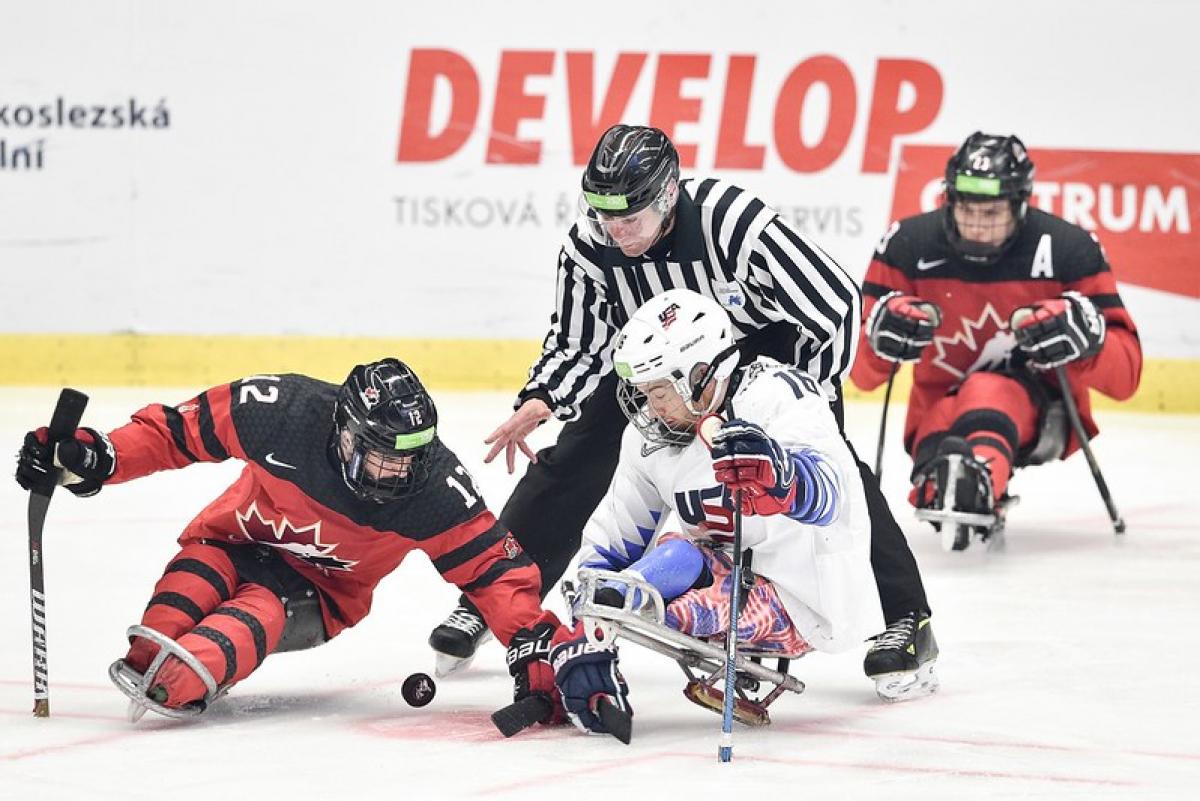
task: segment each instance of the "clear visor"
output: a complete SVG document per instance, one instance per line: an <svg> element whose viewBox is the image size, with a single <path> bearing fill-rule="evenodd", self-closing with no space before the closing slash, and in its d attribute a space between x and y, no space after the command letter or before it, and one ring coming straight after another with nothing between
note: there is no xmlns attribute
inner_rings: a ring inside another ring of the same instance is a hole
<svg viewBox="0 0 1200 801"><path fill-rule="evenodd" d="M668 194L674 182L667 183L651 203L636 212L624 213L618 210L608 210L597 208L590 204L586 193L581 193L578 202L579 210L586 221L588 232L593 240L610 247L620 247L623 251L634 250L641 253L650 248L660 237L666 220L667 211L670 207Z"/></svg>

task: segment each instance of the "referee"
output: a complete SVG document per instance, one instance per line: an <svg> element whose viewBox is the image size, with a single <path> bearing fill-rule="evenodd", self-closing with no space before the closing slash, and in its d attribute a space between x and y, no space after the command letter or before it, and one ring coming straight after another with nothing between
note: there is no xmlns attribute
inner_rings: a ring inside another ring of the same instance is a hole
<svg viewBox="0 0 1200 801"><path fill-rule="evenodd" d="M585 168L580 216L567 235L558 258L557 302L543 349L515 403L515 412L484 441L491 446L485 463L503 451L511 474L518 449L532 462L499 516L542 572L543 596L557 583L580 546L582 529L612 481L626 419L617 403L611 355L614 336L641 304L667 289L685 287L716 300L730 314L745 364L762 354L801 367L820 381L841 427L843 414L840 384L854 359L862 301L857 285L835 261L752 194L717 179L680 181L678 152L663 132L651 127L616 125L605 132ZM938 651L928 621L930 611L915 560L880 491L877 479L859 459L872 525L872 561L887 627L869 650L863 667L889 701L925 693L937 686L931 670ZM429 636L443 674L466 664L487 632L482 619L463 597L458 608ZM566 422L555 444L534 454L524 439L552 415Z"/></svg>

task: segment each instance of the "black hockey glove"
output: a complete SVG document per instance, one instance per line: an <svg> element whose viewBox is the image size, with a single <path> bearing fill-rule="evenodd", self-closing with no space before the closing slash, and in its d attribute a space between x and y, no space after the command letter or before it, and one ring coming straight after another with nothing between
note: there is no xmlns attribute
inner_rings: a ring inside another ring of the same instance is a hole
<svg viewBox="0 0 1200 801"><path fill-rule="evenodd" d="M511 638L507 651L507 661L510 674L514 680L514 702L519 702L531 696L542 696L551 708L550 714L539 722L546 724L564 723L566 719L560 696L549 661L551 643L557 629L563 628L555 622L539 622L532 628L521 628Z"/></svg>
<svg viewBox="0 0 1200 801"><path fill-rule="evenodd" d="M934 332L941 320L941 310L936 304L894 291L880 298L872 309L866 323L868 341L876 354L887 361L896 362L914 362L920 359L922 350L932 342Z"/></svg>
<svg viewBox="0 0 1200 801"><path fill-rule="evenodd" d="M77 429L73 436L59 442L55 448L48 443L48 429L43 427L26 434L18 459L16 479L22 488L30 490L61 484L78 497L86 497L96 494L115 471L115 451L107 435L90 428Z"/></svg>
<svg viewBox="0 0 1200 801"><path fill-rule="evenodd" d="M1059 298L1044 300L1016 309L1010 317L1010 326L1019 347L1035 368L1050 369L1081 359L1089 358L1099 352L1104 342L1106 331L1105 319L1089 298L1075 291L1067 291Z"/></svg>
<svg viewBox="0 0 1200 801"><path fill-rule="evenodd" d="M580 620L571 631L562 626L554 636L549 658L554 670L554 680L561 694L567 717L582 731L590 733L609 733L600 717L599 704L603 698L628 715L633 715L628 700L628 687L618 668L618 658L615 646L594 644L588 641Z"/></svg>

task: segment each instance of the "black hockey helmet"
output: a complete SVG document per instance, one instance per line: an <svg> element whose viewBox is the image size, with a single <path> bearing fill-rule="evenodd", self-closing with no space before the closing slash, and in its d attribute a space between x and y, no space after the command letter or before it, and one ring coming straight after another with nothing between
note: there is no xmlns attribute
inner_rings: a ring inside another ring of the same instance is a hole
<svg viewBox="0 0 1200 801"><path fill-rule="evenodd" d="M415 494L423 488L430 475L431 447L436 438L437 412L433 401L411 368L395 358L386 358L379 361L354 367L339 391L334 412L335 426L331 446L331 455L348 487L359 497L380 503Z"/></svg>
<svg viewBox="0 0 1200 801"><path fill-rule="evenodd" d="M664 132L656 128L618 124L611 127L603 134L586 166L582 180L583 197L589 207L608 216L623 216L635 213L657 201L664 206L660 210L665 217L671 210L669 203L671 182L679 179L679 156L674 146Z"/></svg>
<svg viewBox="0 0 1200 801"><path fill-rule="evenodd" d="M1001 136L976 131L967 138L947 163L945 174L946 202L943 221L951 246L966 258L975 261L991 262L997 259L1014 241L1025 219L1032 190L1035 169L1021 140L1015 135ZM1009 200L1015 225L1011 234L999 245L986 245L966 240L961 236L954 218L954 206L961 201L988 201L1003 199Z"/></svg>

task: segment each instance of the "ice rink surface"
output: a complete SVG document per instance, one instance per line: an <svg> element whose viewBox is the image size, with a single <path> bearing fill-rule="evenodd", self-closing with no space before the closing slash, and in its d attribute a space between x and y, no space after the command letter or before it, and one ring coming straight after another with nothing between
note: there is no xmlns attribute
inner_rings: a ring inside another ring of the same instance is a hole
<svg viewBox="0 0 1200 801"><path fill-rule="evenodd" d="M1200 418L1102 413L1095 451L1129 528L1124 538L1114 536L1082 455L1016 476L1011 489L1023 499L1010 515L1006 551L944 553L931 529L915 521L904 502L908 465L895 433L888 444L884 486L923 570L941 651L939 694L910 704L884 705L860 670L865 647L840 655L813 654L792 666L809 690L775 702L771 727L735 730L734 763L720 766L715 757L721 719L682 698L683 674L666 658L627 645L621 657L636 713L632 746L562 728L533 730L505 741L487 717L511 697L501 647L489 643L466 676L438 681L438 697L424 709L409 708L399 686L411 671L433 671L425 639L458 595L419 553L381 583L370 618L313 651L276 655L196 722L180 723L149 714L135 727L124 720L125 699L107 682L106 665L124 653L124 628L137 621L185 523L236 476L239 464L202 465L107 489L92 500L56 493L46 525L45 557L52 718L33 719L25 510L28 497L7 477L0 483L0 801L181 799L666 798L736 797L777 799L980 798L1200 798L1200 637L1200 491L1196 488ZM442 435L471 469L495 512L514 483L499 465L482 466L482 438L509 412L509 394L438 394ZM0 393L0 451L15 453L24 430L47 422L56 391L7 389ZM84 423L110 429L148 401L182 402L192 391L95 390ZM864 458L873 460L879 407L851 404L847 427ZM890 431L899 432L904 409L894 408ZM545 444L554 432L547 426L535 441Z"/></svg>

